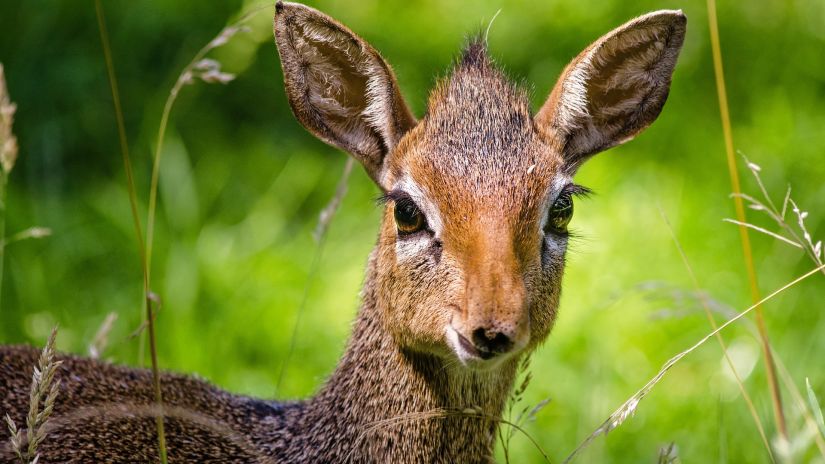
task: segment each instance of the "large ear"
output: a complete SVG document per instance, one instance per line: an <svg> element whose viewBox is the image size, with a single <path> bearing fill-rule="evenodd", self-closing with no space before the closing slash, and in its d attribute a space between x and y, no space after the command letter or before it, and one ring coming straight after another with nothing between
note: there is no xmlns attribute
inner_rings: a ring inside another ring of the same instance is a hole
<svg viewBox="0 0 825 464"><path fill-rule="evenodd" d="M653 122L659 114L668 96L672 73L683 42L686 28L686 18L682 12L662 10L639 17L610 32L589 46L570 63L562 74L546 102L535 117L536 127L553 143L561 147L567 170L572 173L591 155L629 140Z"/></svg>
<svg viewBox="0 0 825 464"><path fill-rule="evenodd" d="M401 96L392 70L375 49L343 25L317 10L299 4L277 2L274 33L281 61L288 100L297 119L311 132L325 142L349 152L364 165L370 176L380 185L385 157L396 145L404 134L415 125L415 120Z"/></svg>

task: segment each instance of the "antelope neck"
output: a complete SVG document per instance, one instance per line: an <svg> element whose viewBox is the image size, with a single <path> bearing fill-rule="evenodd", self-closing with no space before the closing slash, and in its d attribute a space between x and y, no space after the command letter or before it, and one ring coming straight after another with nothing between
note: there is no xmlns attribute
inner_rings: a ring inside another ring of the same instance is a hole
<svg viewBox="0 0 825 464"><path fill-rule="evenodd" d="M516 359L491 372L471 372L456 363L436 356L413 352L400 348L382 324L380 300L374 286L375 264L371 259L363 292L363 300L348 347L337 368L321 391L306 404L300 429L312 431L304 445L317 451L312 457L323 460L369 462L478 462L492 459L497 423L513 383L517 364Z"/></svg>

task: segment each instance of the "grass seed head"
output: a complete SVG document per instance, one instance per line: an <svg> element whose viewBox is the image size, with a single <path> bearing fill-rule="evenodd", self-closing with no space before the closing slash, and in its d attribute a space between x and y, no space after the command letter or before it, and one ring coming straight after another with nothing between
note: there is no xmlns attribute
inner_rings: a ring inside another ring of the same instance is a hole
<svg viewBox="0 0 825 464"><path fill-rule="evenodd" d="M0 166L5 174L8 174L13 168L18 155L18 149L17 140L12 131L13 118L16 111L16 105L11 102L6 84L3 65L0 63Z"/></svg>

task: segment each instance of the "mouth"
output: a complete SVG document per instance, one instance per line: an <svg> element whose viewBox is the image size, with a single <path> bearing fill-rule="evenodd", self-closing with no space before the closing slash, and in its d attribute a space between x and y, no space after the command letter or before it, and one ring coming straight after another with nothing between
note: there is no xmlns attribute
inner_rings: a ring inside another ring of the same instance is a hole
<svg viewBox="0 0 825 464"><path fill-rule="evenodd" d="M488 360L496 356L496 354L488 351L481 351L476 347L465 337L456 331L457 336L459 345L468 353L474 356L484 360Z"/></svg>
<svg viewBox="0 0 825 464"><path fill-rule="evenodd" d="M459 361L466 367L477 370L489 370L499 365L501 361L508 357L507 354L498 354L488 351L479 350L472 342L458 332L451 324L447 324L445 328L445 333L448 344L452 349Z"/></svg>

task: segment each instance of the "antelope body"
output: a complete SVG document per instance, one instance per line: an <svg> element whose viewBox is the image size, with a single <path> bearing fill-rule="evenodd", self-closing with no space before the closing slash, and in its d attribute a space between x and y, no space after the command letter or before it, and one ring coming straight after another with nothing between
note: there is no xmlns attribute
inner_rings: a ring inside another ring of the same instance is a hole
<svg viewBox="0 0 825 464"><path fill-rule="evenodd" d="M430 96L426 116L416 121L401 95L390 67L369 44L333 19L304 5L277 3L274 30L290 104L299 122L321 139L348 152L360 162L385 196L386 204L378 241L369 259L361 305L351 338L336 370L316 395L305 401L282 403L233 395L194 378L173 374L162 374L163 410L154 404L150 372L66 355L55 377L62 382L45 440L39 445L40 462L157 462L156 416L164 414L170 462L491 462L497 425L521 359L545 339L556 319L573 196L585 189L572 183L572 176L589 156L634 137L659 115L668 94L672 72L684 38L686 19L680 11L659 11L634 19L594 42L568 65L543 107L533 116L524 91L508 81L491 61L481 40L471 40L449 77L441 81ZM22 425L28 410L28 391L38 351L27 347L1 347L0 352L0 411ZM0 442L0 461L14 462L10 442Z"/></svg>

